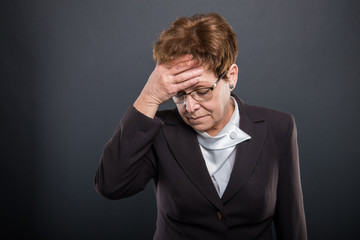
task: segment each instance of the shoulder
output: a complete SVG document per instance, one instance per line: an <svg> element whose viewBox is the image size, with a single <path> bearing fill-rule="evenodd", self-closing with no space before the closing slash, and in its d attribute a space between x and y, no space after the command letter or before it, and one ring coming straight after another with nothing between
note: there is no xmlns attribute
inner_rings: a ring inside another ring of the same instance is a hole
<svg viewBox="0 0 360 240"><path fill-rule="evenodd" d="M295 127L295 119L292 114L276 110L260 106L246 104L241 98L236 98L239 104L240 116L245 116L249 118L253 123L259 123L265 125L268 129L268 130L274 134L286 135L290 131Z"/></svg>
<svg viewBox="0 0 360 240"><path fill-rule="evenodd" d="M291 114L273 109L268 108L259 106L251 105L247 105L244 111L248 114L250 118L257 119L261 119L261 118L267 121L274 122L278 123L287 122L290 120L288 119L294 118Z"/></svg>
<svg viewBox="0 0 360 240"><path fill-rule="evenodd" d="M248 117L255 121L260 120L281 121L281 122L293 117L291 114L272 109L260 106L252 105L248 104L245 102L240 98L235 95L233 95L233 96L237 102L239 107L240 113L247 115L248 115Z"/></svg>
<svg viewBox="0 0 360 240"><path fill-rule="evenodd" d="M250 105L249 106L249 115L258 116L262 116L264 122L268 128L272 133L277 133L283 135L287 135L290 130L295 127L295 119L293 115L288 113L268 108Z"/></svg>

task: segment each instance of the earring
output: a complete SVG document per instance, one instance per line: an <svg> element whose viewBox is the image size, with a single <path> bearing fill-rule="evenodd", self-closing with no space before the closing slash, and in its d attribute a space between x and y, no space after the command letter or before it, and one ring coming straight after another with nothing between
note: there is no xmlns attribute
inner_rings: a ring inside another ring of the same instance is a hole
<svg viewBox="0 0 360 240"><path fill-rule="evenodd" d="M230 89L233 89L234 88L233 84L230 84Z"/></svg>

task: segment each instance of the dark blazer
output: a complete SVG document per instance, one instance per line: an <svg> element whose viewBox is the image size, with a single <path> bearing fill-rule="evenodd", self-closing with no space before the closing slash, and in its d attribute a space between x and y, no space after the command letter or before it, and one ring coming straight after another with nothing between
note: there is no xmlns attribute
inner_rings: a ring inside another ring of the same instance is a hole
<svg viewBox="0 0 360 240"><path fill-rule="evenodd" d="M251 139L237 145L235 162L230 180L222 198L217 193L207 170L197 139L195 131L182 120L177 110L159 111L155 119L151 119L137 111L134 107L130 107L121 120L112 138L106 143L95 179L95 187L100 194L111 199L118 199L130 196L144 189L150 178L154 180L157 202L157 224L154 240L175 240L180 239L201 240L208 239L225 240L272 239L272 223L274 223L278 239L291 240L303 240L307 238L302 193L300 179L296 128L294 119L291 115L268 109L248 105L235 96L240 112L240 128L251 136Z"/></svg>

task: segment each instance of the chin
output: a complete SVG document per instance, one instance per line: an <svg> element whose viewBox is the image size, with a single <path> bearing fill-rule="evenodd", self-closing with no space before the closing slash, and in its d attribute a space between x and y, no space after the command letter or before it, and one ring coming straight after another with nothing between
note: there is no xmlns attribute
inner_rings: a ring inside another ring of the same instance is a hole
<svg viewBox="0 0 360 240"><path fill-rule="evenodd" d="M209 127L204 124L189 124L193 129L198 131L203 132L207 131L210 127Z"/></svg>

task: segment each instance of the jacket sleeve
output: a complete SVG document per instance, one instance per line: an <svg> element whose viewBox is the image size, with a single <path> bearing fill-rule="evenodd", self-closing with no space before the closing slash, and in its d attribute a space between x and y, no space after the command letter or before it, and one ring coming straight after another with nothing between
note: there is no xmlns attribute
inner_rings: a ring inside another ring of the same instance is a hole
<svg viewBox="0 0 360 240"><path fill-rule="evenodd" d="M279 174L277 196L277 202L274 222L278 240L307 240L307 234L302 191L300 177L300 171L297 138L297 131L294 118L293 116L289 115L288 128L286 136L283 140L281 146L281 152L279 162Z"/></svg>
<svg viewBox="0 0 360 240"><path fill-rule="evenodd" d="M111 139L105 144L98 168L95 178L95 187L98 193L109 199L116 199L128 197L144 189L146 185L156 172L156 164L151 149L153 140L159 132L163 122L158 118L151 119L139 112L131 105L124 115L116 129Z"/></svg>

